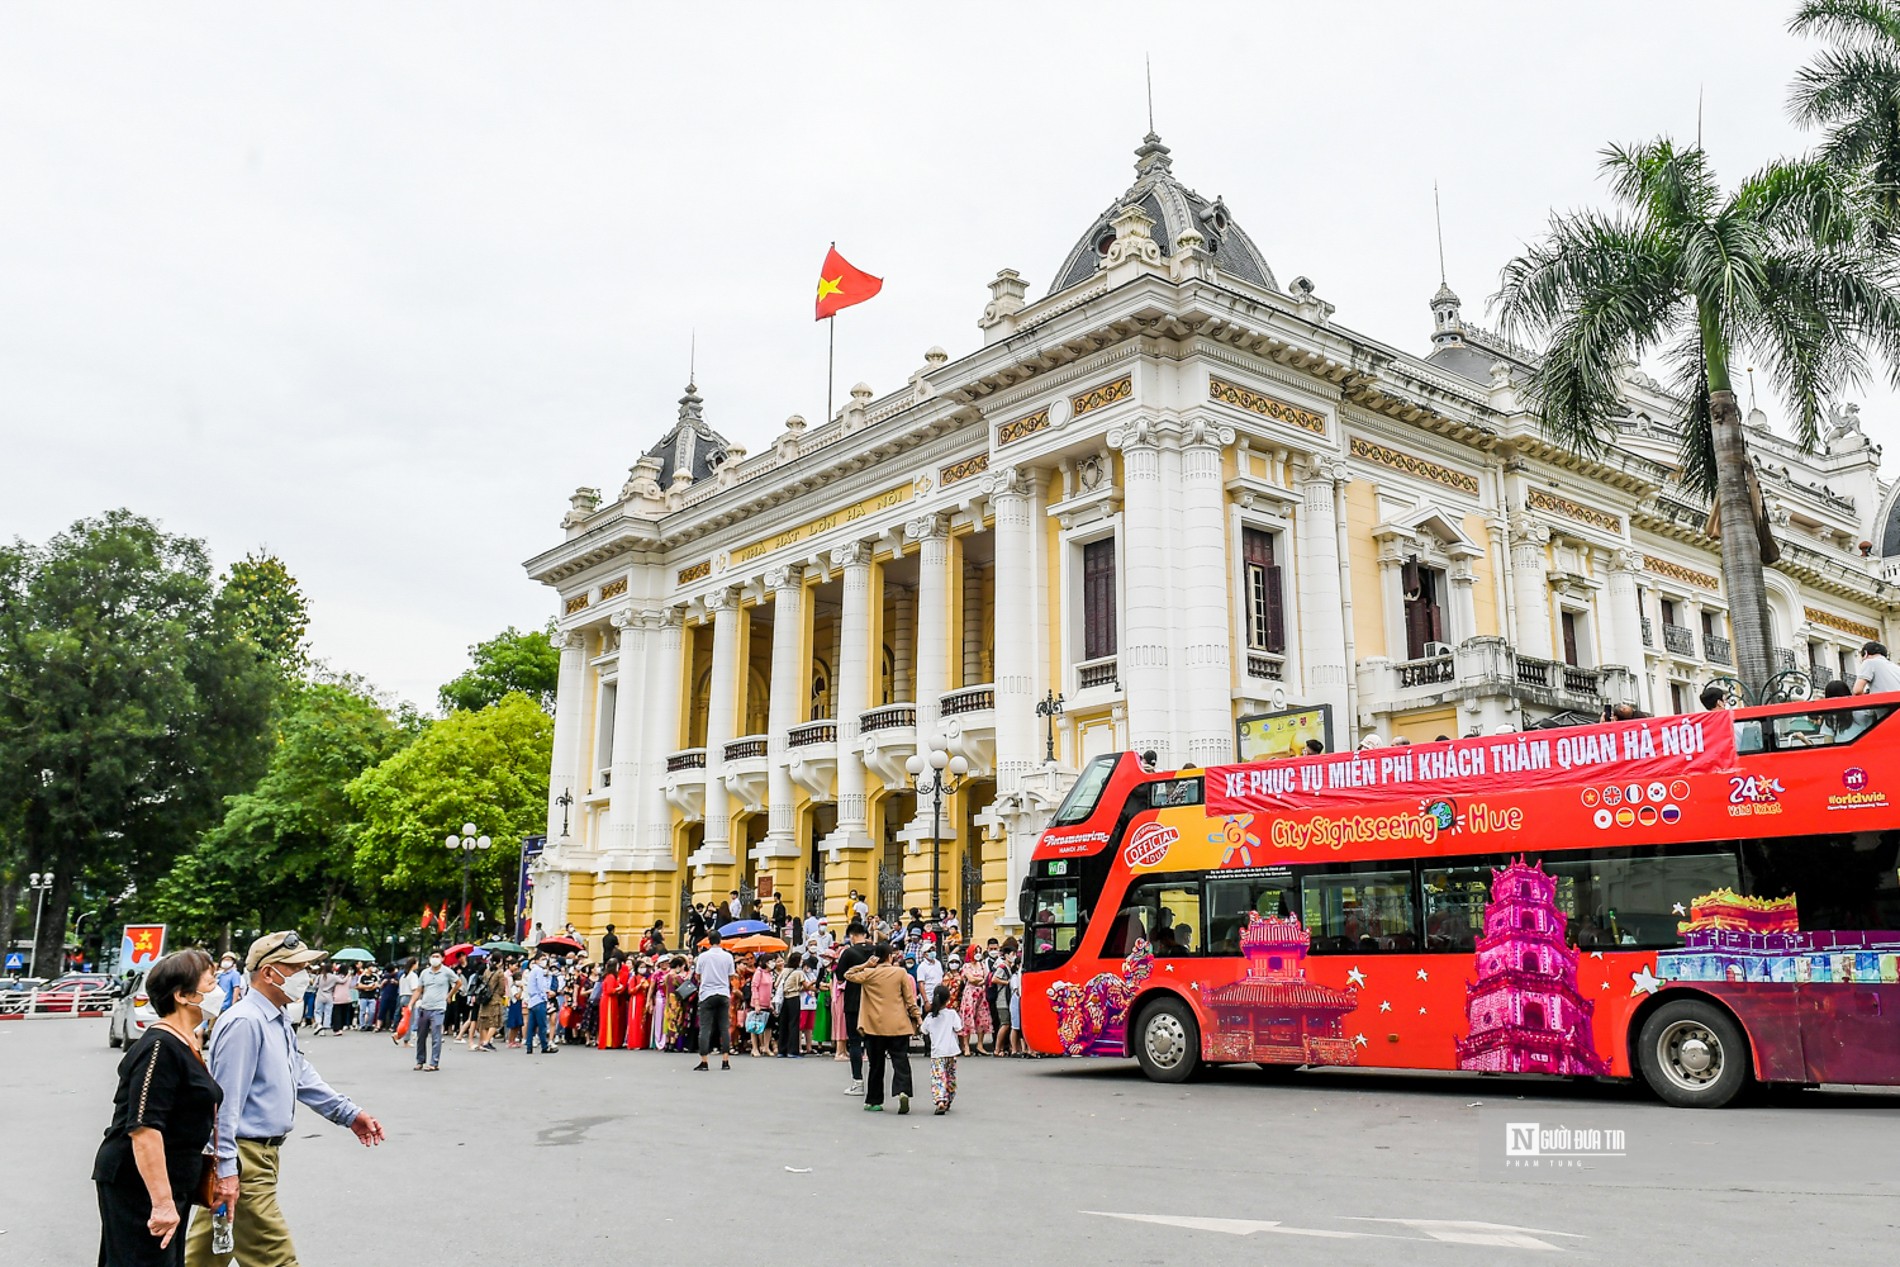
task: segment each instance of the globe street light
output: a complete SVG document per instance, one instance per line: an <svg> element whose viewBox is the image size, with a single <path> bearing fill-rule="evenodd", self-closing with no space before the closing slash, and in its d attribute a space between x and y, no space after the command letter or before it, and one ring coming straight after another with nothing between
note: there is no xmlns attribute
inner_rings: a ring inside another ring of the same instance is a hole
<svg viewBox="0 0 1900 1267"><path fill-rule="evenodd" d="M968 761L961 755L953 756L933 744L928 753L916 753L906 761L906 767L917 795L931 795L933 808L932 853L933 858L932 891L933 921L937 921L941 939L941 814L943 796L956 794L970 768ZM946 770L951 778L946 783Z"/></svg>
<svg viewBox="0 0 1900 1267"><path fill-rule="evenodd" d="M40 937L44 900L54 883L54 876L52 872L42 873L34 872L29 875L29 890L35 893L36 911L33 942L29 967L29 976L37 977L37 954Z"/></svg>
<svg viewBox="0 0 1900 1267"><path fill-rule="evenodd" d="M462 899L461 908L463 934L466 940L468 934L470 869L475 851L486 851L492 847L491 837L477 834L477 825L471 821L462 825L461 835L449 834L444 841L448 849L462 851Z"/></svg>

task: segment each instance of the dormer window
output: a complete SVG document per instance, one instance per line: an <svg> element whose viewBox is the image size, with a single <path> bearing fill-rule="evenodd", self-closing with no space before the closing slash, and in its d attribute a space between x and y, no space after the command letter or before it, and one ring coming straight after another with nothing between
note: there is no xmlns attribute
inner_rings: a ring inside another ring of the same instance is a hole
<svg viewBox="0 0 1900 1267"><path fill-rule="evenodd" d="M1102 234L1098 239L1095 245L1095 250L1098 255L1104 256L1108 254L1116 238L1115 232L1111 229Z"/></svg>

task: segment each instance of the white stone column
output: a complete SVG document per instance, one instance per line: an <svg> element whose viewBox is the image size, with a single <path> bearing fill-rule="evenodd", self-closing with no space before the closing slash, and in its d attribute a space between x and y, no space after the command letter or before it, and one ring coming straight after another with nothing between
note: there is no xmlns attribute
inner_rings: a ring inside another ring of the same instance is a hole
<svg viewBox="0 0 1900 1267"><path fill-rule="evenodd" d="M1173 589L1169 563L1176 526L1167 521L1168 496L1162 484L1160 437L1151 419L1141 418L1107 433L1108 443L1122 452L1124 469L1123 558L1118 559L1123 640L1117 661L1128 714L1128 747L1135 752L1155 751L1162 769L1174 767L1170 599Z"/></svg>
<svg viewBox="0 0 1900 1267"><path fill-rule="evenodd" d="M996 748L997 794L1001 796L1019 791L1023 777L1037 764L1039 753L1036 740L1036 641L1034 555L1036 541L1032 516L1033 475L1011 466L994 472L989 476L989 501L994 515Z"/></svg>
<svg viewBox="0 0 1900 1267"><path fill-rule="evenodd" d="M767 572L766 583L773 590L774 615L768 714L768 832L760 855L767 857L796 857L795 786L789 770L789 729L803 720L803 688L800 651L803 641L805 598L801 567L782 567Z"/></svg>
<svg viewBox="0 0 1900 1267"><path fill-rule="evenodd" d="M842 606L840 620L840 648L834 671L836 734L837 827L825 842L828 849L868 847L865 769L861 745L860 717L870 706L873 667L870 652L872 556L869 545L856 541L831 551L831 565L842 571Z"/></svg>
<svg viewBox="0 0 1900 1267"><path fill-rule="evenodd" d="M890 703L914 701L915 623L919 596L916 591L891 585L892 628L891 639L893 666ZM877 687L881 680L881 654L872 654L872 674L871 707L883 702L878 696Z"/></svg>
<svg viewBox="0 0 1900 1267"><path fill-rule="evenodd" d="M644 720L639 708L648 631L631 610L613 614L611 621L618 633L616 700L610 762L611 775L608 823L603 847L626 855L637 848L642 807L641 793L644 739Z"/></svg>
<svg viewBox="0 0 1900 1267"><path fill-rule="evenodd" d="M1520 654L1547 660L1553 659L1550 594L1547 572L1547 547L1550 537L1549 528L1527 515L1518 515L1511 524L1512 577L1516 611L1515 648Z"/></svg>
<svg viewBox="0 0 1900 1267"><path fill-rule="evenodd" d="M739 677L743 667L739 663L739 621L742 617L738 594L729 588L711 592L705 600L707 609L713 613L712 673L706 734L704 844L694 861L696 865L725 865L736 861L731 849L729 795L723 779L724 747L736 735Z"/></svg>
<svg viewBox="0 0 1900 1267"><path fill-rule="evenodd" d="M1472 559L1467 556L1452 559L1448 572L1451 594L1451 624L1447 630L1447 642L1455 646L1478 634L1475 610L1475 572Z"/></svg>
<svg viewBox="0 0 1900 1267"><path fill-rule="evenodd" d="M966 563L963 572L960 609L961 621L961 646L960 687L974 686L983 683L982 671L983 651L982 638L983 584L981 567Z"/></svg>
<svg viewBox="0 0 1900 1267"><path fill-rule="evenodd" d="M1300 638L1304 692L1308 703L1331 705L1337 741L1343 746L1351 745L1359 723L1350 714L1343 611L1340 591L1338 512L1335 493L1336 463L1317 455L1306 460L1297 482L1301 499L1296 524Z"/></svg>
<svg viewBox="0 0 1900 1267"><path fill-rule="evenodd" d="M926 754L938 737L942 696L949 688L949 599L951 546L946 522L941 515L932 514L914 518L906 524L907 537L920 546L917 610L915 693L917 752Z"/></svg>
<svg viewBox="0 0 1900 1267"><path fill-rule="evenodd" d="M641 621L646 630L648 651L639 680L641 709L647 729L641 797L644 808L638 842L640 870L671 870L675 864L673 810L665 791L668 758L678 747L680 732L684 641L682 610L677 607L641 611ZM622 690L628 686L623 669Z"/></svg>
<svg viewBox="0 0 1900 1267"><path fill-rule="evenodd" d="M1222 453L1235 439L1234 429L1195 417L1186 423L1181 448L1180 620L1178 627L1184 633L1180 677L1181 723L1188 762L1204 767L1232 760L1234 740L1226 499L1222 475Z"/></svg>
<svg viewBox="0 0 1900 1267"><path fill-rule="evenodd" d="M1647 696L1646 667L1641 638L1637 577L1643 563L1641 556L1627 550L1617 550L1608 559L1608 579L1602 600L1604 607L1599 613L1606 640L1598 660L1600 665L1620 664L1628 667L1643 682Z"/></svg>
<svg viewBox="0 0 1900 1267"><path fill-rule="evenodd" d="M575 629L562 637L550 773L547 824L547 838L552 849L558 849L565 840L570 840L577 817L574 809L586 787L579 783L584 705L583 697L586 663L584 633ZM564 793L574 800L565 813L569 833L563 837L564 810L557 802Z"/></svg>

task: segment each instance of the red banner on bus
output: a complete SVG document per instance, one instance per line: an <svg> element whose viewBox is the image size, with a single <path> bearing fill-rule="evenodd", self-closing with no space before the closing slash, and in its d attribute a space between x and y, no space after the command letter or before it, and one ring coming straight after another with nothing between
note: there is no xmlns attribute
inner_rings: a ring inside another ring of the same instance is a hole
<svg viewBox="0 0 1900 1267"><path fill-rule="evenodd" d="M1434 743L1383 747L1351 753L1210 768L1206 773L1205 802L1209 814L1288 812L1420 797L1492 794L1593 782L1643 783L1725 771L1735 767L1737 754L1733 721L1725 710L1692 716L1672 716L1550 731L1505 734Z"/></svg>

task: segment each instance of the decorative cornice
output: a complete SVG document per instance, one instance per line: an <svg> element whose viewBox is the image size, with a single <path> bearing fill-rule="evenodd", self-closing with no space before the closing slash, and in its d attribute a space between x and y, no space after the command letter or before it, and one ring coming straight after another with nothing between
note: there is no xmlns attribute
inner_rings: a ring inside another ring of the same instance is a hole
<svg viewBox="0 0 1900 1267"><path fill-rule="evenodd" d="M1526 504L1529 508L1547 511L1618 534L1622 532L1622 519L1615 514L1588 506L1543 490L1531 489L1526 492Z"/></svg>
<svg viewBox="0 0 1900 1267"><path fill-rule="evenodd" d="M1655 556L1645 555L1645 569L1652 574L1718 593L1721 589L1721 583L1718 577Z"/></svg>
<svg viewBox="0 0 1900 1267"><path fill-rule="evenodd" d="M1327 430L1325 417L1318 413L1261 394L1211 375L1208 380L1210 398L1260 416L1297 427L1317 435L1325 435Z"/></svg>
<svg viewBox="0 0 1900 1267"><path fill-rule="evenodd" d="M939 487L946 487L986 472L989 468L990 454L986 451L941 468L939 474Z"/></svg>
<svg viewBox="0 0 1900 1267"><path fill-rule="evenodd" d="M605 601L617 597L626 593L629 587L628 578L623 577L602 585L599 592L600 600Z"/></svg>
<svg viewBox="0 0 1900 1267"><path fill-rule="evenodd" d="M1050 426L1050 409L1046 406L1023 417L1002 425L997 430L996 444L1000 447L1046 429Z"/></svg>
<svg viewBox="0 0 1900 1267"><path fill-rule="evenodd" d="M1454 469L1426 459L1383 446L1362 437L1355 436L1350 439L1349 452L1351 457L1368 461L1440 484L1475 497L1481 489L1476 475Z"/></svg>
<svg viewBox="0 0 1900 1267"><path fill-rule="evenodd" d="M1804 615L1809 622L1855 636L1867 641L1878 641L1882 635L1876 627L1849 618L1812 607L1804 607Z"/></svg>
<svg viewBox="0 0 1900 1267"><path fill-rule="evenodd" d="M1077 417L1125 400L1132 396L1132 374L1123 376L1074 395L1070 397L1071 415Z"/></svg>
<svg viewBox="0 0 1900 1267"><path fill-rule="evenodd" d="M564 614L571 615L587 608L590 604L590 594L583 593L566 600L564 604Z"/></svg>

